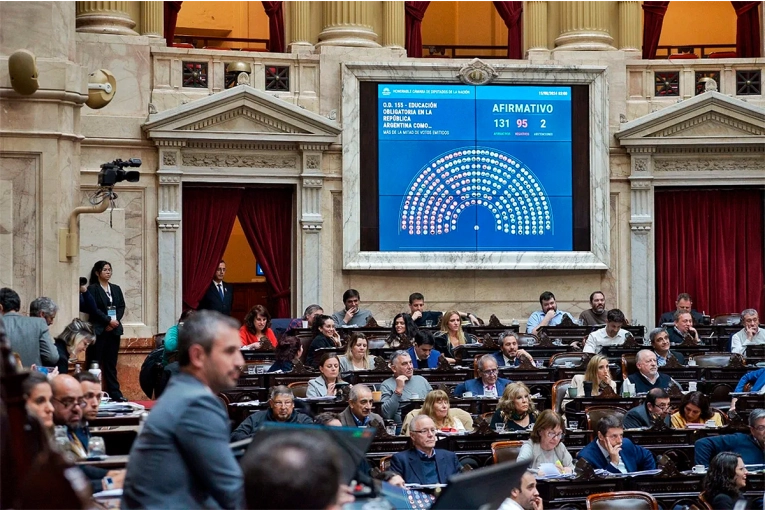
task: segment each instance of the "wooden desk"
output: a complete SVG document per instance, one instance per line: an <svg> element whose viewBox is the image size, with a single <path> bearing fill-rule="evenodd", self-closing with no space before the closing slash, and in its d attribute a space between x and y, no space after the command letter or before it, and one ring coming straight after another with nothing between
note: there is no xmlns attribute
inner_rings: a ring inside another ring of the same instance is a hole
<svg viewBox="0 0 765 510"><path fill-rule="evenodd" d="M141 412L125 413L121 413L114 416L106 417L100 417L93 420L89 421L89 426L92 427L117 426L137 426L139 423L141 414L147 411L139 411Z"/></svg>
<svg viewBox="0 0 765 510"><path fill-rule="evenodd" d="M128 455L116 455L112 456L108 456L106 459L94 461L79 461L75 463L78 465L86 465L98 467L106 469L122 469L126 467L128 462Z"/></svg>
<svg viewBox="0 0 765 510"><path fill-rule="evenodd" d="M92 436L99 436L103 438L106 446L106 453L111 456L121 455L125 455L129 454L132 445L138 433L139 427L137 426L110 426L88 427Z"/></svg>

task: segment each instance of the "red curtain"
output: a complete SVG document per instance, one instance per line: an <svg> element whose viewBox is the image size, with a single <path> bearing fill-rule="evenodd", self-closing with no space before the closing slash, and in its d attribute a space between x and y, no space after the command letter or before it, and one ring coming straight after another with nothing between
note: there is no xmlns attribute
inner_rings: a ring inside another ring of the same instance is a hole
<svg viewBox="0 0 765 510"><path fill-rule="evenodd" d="M163 1L164 36L168 47L172 47L176 28L178 14L181 8L182 1Z"/></svg>
<svg viewBox="0 0 765 510"><path fill-rule="evenodd" d="M183 250L183 300L184 308L196 308L211 282L218 264L224 253L230 237L240 204L242 193L242 189L222 188L183 188L182 226Z"/></svg>
<svg viewBox="0 0 765 510"><path fill-rule="evenodd" d="M275 52L281 53L285 51L284 11L282 1L261 1L269 20L269 42L268 51Z"/></svg>
<svg viewBox="0 0 765 510"><path fill-rule="evenodd" d="M742 189L738 190L703 190L657 191L655 195L655 222L657 314L674 309L676 296L681 292L688 292L693 298L694 308L710 315L741 312L744 308L754 308L762 311L765 304L765 271L763 267L763 193L759 190Z"/></svg>
<svg viewBox="0 0 765 510"><path fill-rule="evenodd" d="M642 5L644 16L642 59L652 59L656 58L656 53L661 33L663 20L670 1L644 1Z"/></svg>
<svg viewBox="0 0 765 510"><path fill-rule="evenodd" d="M523 59L522 44L522 20L523 2L519 1L493 1L495 7L508 29L508 59Z"/></svg>
<svg viewBox="0 0 765 510"><path fill-rule="evenodd" d="M407 56L419 58L422 57L422 39L421 24L430 1L405 1L405 47L407 51Z"/></svg>
<svg viewBox="0 0 765 510"><path fill-rule="evenodd" d="M736 47L737 57L742 58L756 58L761 56L760 39L760 24L758 8L761 3L760 1L731 1L737 16Z"/></svg>
<svg viewBox="0 0 765 510"><path fill-rule="evenodd" d="M239 220L249 244L264 273L271 290L276 309L270 311L273 318L290 318L291 247L293 219L292 214L292 190L280 189L246 189L238 213Z"/></svg>

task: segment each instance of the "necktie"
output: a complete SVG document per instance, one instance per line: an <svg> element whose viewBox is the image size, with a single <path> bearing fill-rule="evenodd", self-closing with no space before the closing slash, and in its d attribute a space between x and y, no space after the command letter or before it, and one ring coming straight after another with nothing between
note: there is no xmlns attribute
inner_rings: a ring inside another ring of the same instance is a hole
<svg viewBox="0 0 765 510"><path fill-rule="evenodd" d="M224 301L224 293L223 289L222 284L219 283L217 286L218 286L218 290L222 301L223 299Z"/></svg>

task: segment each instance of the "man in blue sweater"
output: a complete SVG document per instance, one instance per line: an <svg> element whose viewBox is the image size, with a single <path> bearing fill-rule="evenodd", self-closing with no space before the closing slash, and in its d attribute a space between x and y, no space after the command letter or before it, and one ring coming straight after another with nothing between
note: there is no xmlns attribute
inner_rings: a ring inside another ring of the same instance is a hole
<svg viewBox="0 0 765 510"><path fill-rule="evenodd" d="M751 371L745 374L740 380L735 388L734 392L744 392L746 384L751 384L749 391L752 392L758 392L765 388L765 368ZM732 398L730 409L735 410L737 398Z"/></svg>
<svg viewBox="0 0 765 510"><path fill-rule="evenodd" d="M695 464L708 466L713 457L720 452L729 451L739 453L746 465L765 464L765 409L754 409L749 416L749 426L751 434L738 433L702 438L695 443Z"/></svg>
<svg viewBox="0 0 765 510"><path fill-rule="evenodd" d="M621 418L615 415L609 415L602 418L597 424L597 438L580 451L577 457L584 459L597 469L605 469L613 473L627 473L655 469L656 465L653 455L646 449L633 443L628 439L623 437L623 426Z"/></svg>

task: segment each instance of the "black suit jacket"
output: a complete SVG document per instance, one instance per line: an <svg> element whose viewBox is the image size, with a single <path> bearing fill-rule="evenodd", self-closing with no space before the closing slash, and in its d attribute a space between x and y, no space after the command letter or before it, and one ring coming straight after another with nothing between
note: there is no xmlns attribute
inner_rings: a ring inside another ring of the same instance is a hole
<svg viewBox="0 0 765 510"><path fill-rule="evenodd" d="M106 293L100 285L97 283L89 286L88 291L93 298L96 306L94 312L90 314L89 320L93 325L95 334L99 335L103 334L105 329L109 324L111 320L108 314L108 308L110 305L109 299ZM125 311L125 303L123 294L120 287L114 284L110 283L112 298L111 306L116 307L116 318L121 324L109 333L120 336L124 333L121 321Z"/></svg>
<svg viewBox="0 0 765 510"><path fill-rule="evenodd" d="M221 298L216 285L211 281L205 294L197 306L197 310L214 310L228 316L231 315L233 300L233 285L223 281L224 297L222 300Z"/></svg>

